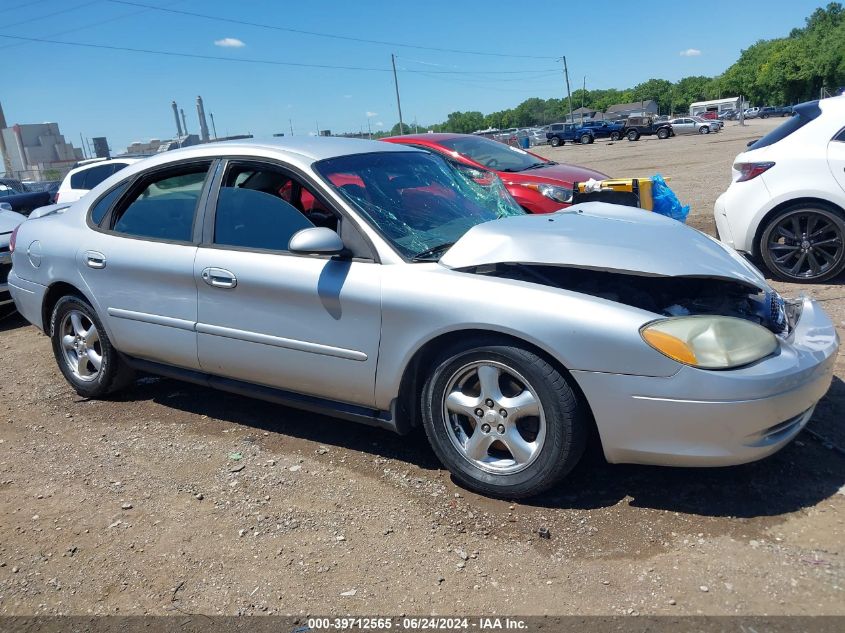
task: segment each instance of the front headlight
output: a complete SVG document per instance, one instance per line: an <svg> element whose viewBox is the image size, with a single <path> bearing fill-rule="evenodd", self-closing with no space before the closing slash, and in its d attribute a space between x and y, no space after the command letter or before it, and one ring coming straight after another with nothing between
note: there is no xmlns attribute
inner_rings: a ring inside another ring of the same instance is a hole
<svg viewBox="0 0 845 633"><path fill-rule="evenodd" d="M538 183L524 183L523 186L536 191L544 196L557 202L566 203L572 203L573 191L567 188L548 184Z"/></svg>
<svg viewBox="0 0 845 633"><path fill-rule="evenodd" d="M678 362L704 369L728 369L748 364L772 354L778 347L778 341L773 333L760 325L734 317L712 316L687 316L660 320L644 325L640 331L642 337L653 348Z"/></svg>

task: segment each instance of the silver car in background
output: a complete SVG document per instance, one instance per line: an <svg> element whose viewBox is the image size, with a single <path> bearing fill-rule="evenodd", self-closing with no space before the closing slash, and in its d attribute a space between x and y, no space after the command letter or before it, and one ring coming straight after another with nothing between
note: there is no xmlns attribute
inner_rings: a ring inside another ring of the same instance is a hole
<svg viewBox="0 0 845 633"><path fill-rule="evenodd" d="M708 121L694 117L682 117L670 120L672 128L676 135L697 134L708 134L715 130L710 121Z"/></svg>
<svg viewBox="0 0 845 633"><path fill-rule="evenodd" d="M10 243L13 232L27 217L11 210L11 206L6 203L0 202L0 314L8 310L9 306L14 307L12 305L13 301L9 293L7 281L11 268L11 256Z"/></svg>
<svg viewBox="0 0 845 633"><path fill-rule="evenodd" d="M730 465L762 458L785 446L804 426L830 385L838 342L833 324L813 300L783 301L751 264L716 240L671 219L632 208L591 202L549 215L527 215L509 195L497 177L406 146L335 138L290 139L268 142L210 144L169 152L127 167L68 208L58 207L18 227L9 286L20 313L49 336L60 371L79 394L98 399L128 384L134 369L160 374L406 433L421 424L436 454L462 484L489 495L514 498L537 494L560 481L576 464L594 427L608 461L689 466Z"/></svg>

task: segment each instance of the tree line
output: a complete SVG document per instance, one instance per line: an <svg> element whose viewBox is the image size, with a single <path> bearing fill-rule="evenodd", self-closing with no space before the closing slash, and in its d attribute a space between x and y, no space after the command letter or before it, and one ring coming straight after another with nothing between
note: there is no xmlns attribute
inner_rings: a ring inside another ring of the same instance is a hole
<svg viewBox="0 0 845 633"><path fill-rule="evenodd" d="M602 112L613 104L655 100L661 114L687 113L691 102L742 95L753 105L790 105L818 98L823 87L831 91L845 85L845 10L840 2L831 2L824 8L817 8L807 19L804 27L793 29L787 37L759 41L741 52L739 59L725 71L716 77L698 76L685 77L676 82L653 78L628 89L585 90L579 89L572 92L572 108L585 107ZM566 98L554 99L529 98L513 108L487 114L475 111L449 113L446 122L424 127L419 125L419 130L470 133L480 129L536 126L562 120L569 114L569 102ZM389 133L395 135L401 133L398 122ZM404 134L413 132L412 126L405 124Z"/></svg>

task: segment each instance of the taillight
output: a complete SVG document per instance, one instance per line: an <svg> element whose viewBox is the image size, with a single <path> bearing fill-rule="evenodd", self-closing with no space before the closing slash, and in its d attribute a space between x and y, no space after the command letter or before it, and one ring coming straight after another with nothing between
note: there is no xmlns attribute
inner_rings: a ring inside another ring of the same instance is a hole
<svg viewBox="0 0 845 633"><path fill-rule="evenodd" d="M9 243L9 247L10 253L13 253L15 250L17 234L20 227L20 225L14 229L11 235Z"/></svg>
<svg viewBox="0 0 845 633"><path fill-rule="evenodd" d="M740 175L736 182L743 182L755 178L775 165L774 162L769 161L767 162L737 163L732 167L738 171Z"/></svg>

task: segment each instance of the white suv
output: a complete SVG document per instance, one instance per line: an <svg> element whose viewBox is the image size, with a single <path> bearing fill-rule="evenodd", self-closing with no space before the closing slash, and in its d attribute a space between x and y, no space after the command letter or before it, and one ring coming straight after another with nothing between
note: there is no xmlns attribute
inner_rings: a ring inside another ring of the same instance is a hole
<svg viewBox="0 0 845 633"><path fill-rule="evenodd" d="M765 136L749 145L749 149L736 157L732 170L733 182L715 203L715 219L720 239L737 250L761 259L772 273L782 279L795 282L824 281L833 278L845 269L845 95L794 106L795 115Z"/></svg>
<svg viewBox="0 0 845 633"><path fill-rule="evenodd" d="M73 169L66 175L59 188L56 197L56 203L66 203L75 202L101 182L113 174L127 166L141 160L140 158L117 158L113 159L104 159L94 162L90 162Z"/></svg>

